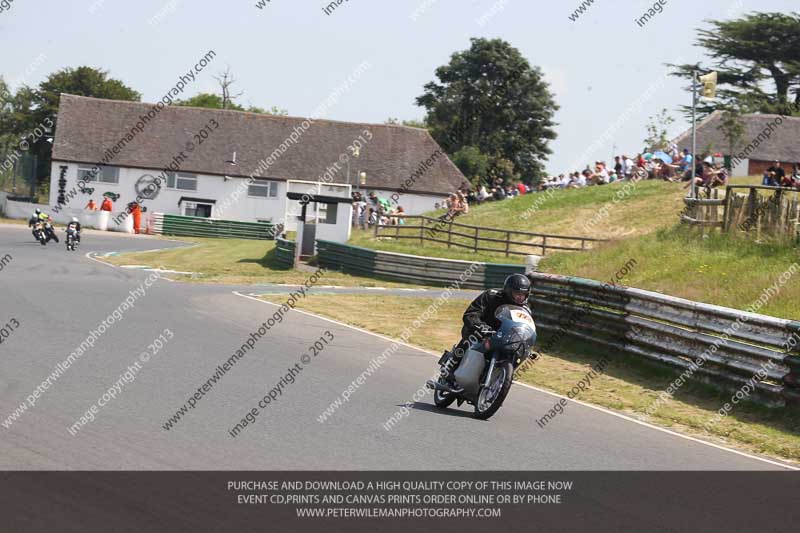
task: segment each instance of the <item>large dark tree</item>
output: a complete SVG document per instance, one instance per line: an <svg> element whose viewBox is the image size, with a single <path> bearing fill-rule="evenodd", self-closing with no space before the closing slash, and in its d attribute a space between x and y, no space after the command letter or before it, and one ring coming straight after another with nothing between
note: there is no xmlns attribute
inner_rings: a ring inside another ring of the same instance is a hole
<svg viewBox="0 0 800 533"><path fill-rule="evenodd" d="M54 135L57 127L57 115L61 93L119 100L139 101L141 95L118 80L109 78L107 72L86 66L75 68L66 68L49 75L36 89L23 85L13 94L6 92L1 103L10 110L10 118L0 124L9 135L21 139L41 125L52 121L53 125L50 138ZM37 158L37 183L46 182L49 177L52 146L48 136L44 136L30 147L30 154Z"/></svg>
<svg viewBox="0 0 800 533"><path fill-rule="evenodd" d="M436 74L439 81L425 84L423 94L415 102L427 110L426 123L433 136L449 154L455 154L465 147L477 147L481 153L495 161L507 160L512 162L516 173L530 179L542 172L542 163L551 152L547 144L555 138L553 115L558 108L539 68L531 66L518 50L501 39L472 38L469 50L455 53L448 64L437 69Z"/></svg>
<svg viewBox="0 0 800 533"><path fill-rule="evenodd" d="M714 70L719 73L718 86L718 99L722 106L729 108L734 107L744 112L779 113L789 115L800 115L800 15L777 13L752 13L739 19L727 21L708 21L713 28L698 30L697 46L704 47L712 61L707 65L699 64L669 65L675 68L674 75L691 80L693 69L699 69L701 74ZM716 102L702 102L698 107L700 116L707 115L717 107ZM684 111L690 112L690 106L684 106Z"/></svg>

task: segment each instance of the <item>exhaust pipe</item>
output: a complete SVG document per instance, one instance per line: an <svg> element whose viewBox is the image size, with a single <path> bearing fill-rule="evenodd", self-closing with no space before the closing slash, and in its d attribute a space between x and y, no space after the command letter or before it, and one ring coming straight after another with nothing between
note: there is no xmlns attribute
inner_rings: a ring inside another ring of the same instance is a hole
<svg viewBox="0 0 800 533"><path fill-rule="evenodd" d="M426 383L426 387L430 389L437 390L454 394L460 394L464 389L454 389L447 385L433 380L428 380Z"/></svg>

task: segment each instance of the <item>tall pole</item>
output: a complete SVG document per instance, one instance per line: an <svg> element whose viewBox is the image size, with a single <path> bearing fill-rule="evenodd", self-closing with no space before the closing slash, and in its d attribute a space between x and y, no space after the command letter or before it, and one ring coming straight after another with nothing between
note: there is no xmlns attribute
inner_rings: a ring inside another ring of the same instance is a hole
<svg viewBox="0 0 800 533"><path fill-rule="evenodd" d="M695 199L696 195L695 170L697 163L697 149L696 126L697 85L697 69L693 70L692 85L692 161L690 170L691 182L691 197Z"/></svg>

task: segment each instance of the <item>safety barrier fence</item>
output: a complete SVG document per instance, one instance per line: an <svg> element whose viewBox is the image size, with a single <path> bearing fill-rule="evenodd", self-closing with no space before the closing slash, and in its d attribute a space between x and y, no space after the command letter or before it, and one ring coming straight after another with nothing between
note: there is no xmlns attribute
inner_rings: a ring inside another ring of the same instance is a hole
<svg viewBox="0 0 800 533"><path fill-rule="evenodd" d="M197 237L250 239L269 240L273 239L276 230L274 224L263 222L247 222L175 215L154 213L150 221L149 228L151 233L164 235Z"/></svg>
<svg viewBox="0 0 800 533"><path fill-rule="evenodd" d="M557 332L614 350L667 364L681 370L689 377L729 390L739 390L749 383L753 387L752 399L772 406L800 405L800 322L776 318L683 299L639 289L612 286L591 280L532 272L533 288L531 300L538 328L550 333Z"/></svg>
<svg viewBox="0 0 800 533"><path fill-rule="evenodd" d="M295 268L296 246L296 242L280 238L279 238L276 241L276 264L279 268L290 269Z"/></svg>
<svg viewBox="0 0 800 533"><path fill-rule="evenodd" d="M465 288L482 289L501 285L506 277L513 273L525 273L524 265L481 263L435 258L380 251L317 239L318 263L324 267L356 275L382 278L396 281L435 286L447 286L460 279L463 273L472 267L473 273L460 285Z"/></svg>

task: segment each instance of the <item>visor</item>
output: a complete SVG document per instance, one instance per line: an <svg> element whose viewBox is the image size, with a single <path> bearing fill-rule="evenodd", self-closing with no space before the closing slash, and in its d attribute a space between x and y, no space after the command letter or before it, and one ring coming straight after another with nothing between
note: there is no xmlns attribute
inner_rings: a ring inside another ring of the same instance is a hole
<svg viewBox="0 0 800 533"><path fill-rule="evenodd" d="M511 298L514 303L519 304L523 304L528 300L529 291L519 290L511 290Z"/></svg>

